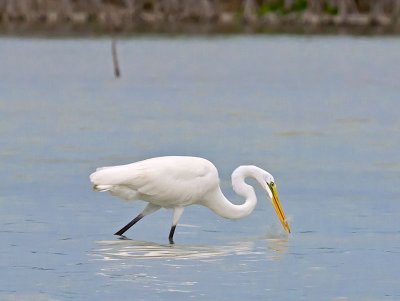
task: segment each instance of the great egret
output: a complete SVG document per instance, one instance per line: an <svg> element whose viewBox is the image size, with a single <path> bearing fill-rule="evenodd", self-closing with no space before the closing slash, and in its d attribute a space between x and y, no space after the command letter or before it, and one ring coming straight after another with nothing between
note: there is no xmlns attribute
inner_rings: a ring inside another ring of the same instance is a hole
<svg viewBox="0 0 400 301"><path fill-rule="evenodd" d="M232 204L223 194L220 189L218 172L215 166L208 160L196 157L176 156L166 156L153 158L125 165L105 167L99 168L89 176L95 191L107 191L114 195L127 200L141 200L149 202L143 211L124 227L114 234L121 236L131 227L144 217L162 208L173 208L173 217L169 237L170 243L173 243L173 238L176 226L186 206L196 204L205 206L224 218L237 219L245 217L253 211L258 201L253 187L245 183L245 178L249 177L253 178L267 191L277 215L284 229L290 234L290 228L279 200L274 179L270 173L256 166L240 166L232 172L232 185L235 192L246 199L244 204L238 205Z"/></svg>

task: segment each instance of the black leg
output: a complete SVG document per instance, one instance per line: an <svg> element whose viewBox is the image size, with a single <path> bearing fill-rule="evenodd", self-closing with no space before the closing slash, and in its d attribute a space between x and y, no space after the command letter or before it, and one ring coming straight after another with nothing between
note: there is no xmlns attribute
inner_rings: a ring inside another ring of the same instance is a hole
<svg viewBox="0 0 400 301"><path fill-rule="evenodd" d="M137 216L130 222L114 234L115 235L117 235L122 236L123 234L124 233L136 223L144 217L145 216L141 213Z"/></svg>
<svg viewBox="0 0 400 301"><path fill-rule="evenodd" d="M173 225L171 228L169 235L169 240L170 244L174 244L173 238L176 227L176 225Z"/></svg>

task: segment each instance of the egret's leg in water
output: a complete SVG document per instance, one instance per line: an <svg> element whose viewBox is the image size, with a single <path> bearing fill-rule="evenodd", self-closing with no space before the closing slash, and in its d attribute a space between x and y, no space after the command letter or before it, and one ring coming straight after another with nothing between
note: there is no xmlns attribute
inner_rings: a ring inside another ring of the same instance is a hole
<svg viewBox="0 0 400 301"><path fill-rule="evenodd" d="M148 215L156 211L161 208L160 206L149 203L139 215L137 216L130 222L114 234L114 235L118 235L121 236L130 228L140 220L147 215Z"/></svg>
<svg viewBox="0 0 400 301"><path fill-rule="evenodd" d="M173 219L172 224L169 235L169 240L170 244L174 244L173 238L176 227L181 216L184 210L184 207L175 207L174 210L173 215Z"/></svg>

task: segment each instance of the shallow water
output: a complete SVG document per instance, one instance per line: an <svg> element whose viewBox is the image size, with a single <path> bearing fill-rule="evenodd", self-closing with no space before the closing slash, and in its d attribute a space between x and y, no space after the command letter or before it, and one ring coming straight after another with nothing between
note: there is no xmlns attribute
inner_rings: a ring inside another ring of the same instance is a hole
<svg viewBox="0 0 400 301"><path fill-rule="evenodd" d="M400 40L393 38L241 36L225 38L181 38L139 37L118 41L122 78L116 81L112 76L110 41L106 39L0 39L0 162L1 166L0 213L0 300L116 300L120 299L151 300L400 300L399 265L400 259L399 195L400 166L399 69ZM186 209L175 235L176 245L167 244L172 212L163 210L147 217L126 233L128 239L119 239L112 234L136 215L144 204L121 202L108 195L92 192L87 175L99 166L127 163L150 157L169 154L196 155L208 158L219 168L223 192L236 203L242 202L230 189L230 174L239 164L255 164L268 170L275 176L283 207L290 220L293 234L285 236L263 191L258 190L259 204L251 216L239 221L225 220L199 206Z"/></svg>

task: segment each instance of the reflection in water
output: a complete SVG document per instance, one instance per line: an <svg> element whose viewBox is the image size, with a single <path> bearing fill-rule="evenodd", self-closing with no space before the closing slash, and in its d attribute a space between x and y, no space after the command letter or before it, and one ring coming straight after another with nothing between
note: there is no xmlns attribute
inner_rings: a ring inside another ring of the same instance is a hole
<svg viewBox="0 0 400 301"><path fill-rule="evenodd" d="M288 237L274 237L272 238L255 238L223 245L199 245L163 244L125 239L106 241L98 241L96 249L91 253L97 260L105 262L97 274L117 281L136 283L140 287L151 287L153 291L160 293L173 292L186 293L193 298L197 293L198 277L205 265L210 264L220 271L234 271L239 274L245 273L258 272L258 262L269 260L274 261L282 259L288 249ZM231 260L223 261L232 256L236 259L233 266ZM218 261L218 265L212 264ZM175 276L170 278L171 273Z"/></svg>
<svg viewBox="0 0 400 301"><path fill-rule="evenodd" d="M93 252L94 254L105 260L120 260L129 258L136 259L150 259L154 258L161 259L174 259L178 260L187 259L199 259L208 260L231 255L239 255L254 254L254 242L241 242L229 245L218 246L202 245L195 245L159 244L148 242L123 239L122 240L100 241L97 244L101 247Z"/></svg>
<svg viewBox="0 0 400 301"><path fill-rule="evenodd" d="M118 239L120 240L100 241L96 242L99 247L93 251L93 255L99 259L109 261L113 260L134 259L170 259L181 260L190 259L211 260L233 255L258 255L265 254L267 250L263 247L257 246L255 240L242 241L224 245L198 245L172 244L159 244L151 242L139 241L127 239ZM267 243L267 249L271 251L270 258L274 260L280 259L287 252L288 246L288 237L274 237L264 239Z"/></svg>
<svg viewBox="0 0 400 301"><path fill-rule="evenodd" d="M272 251L270 254L269 258L272 260L276 261L277 260L281 260L288 250L288 238L275 238L273 239L268 239L267 242L267 248Z"/></svg>

